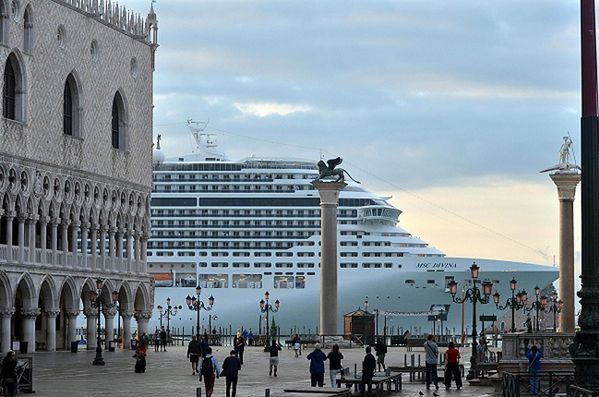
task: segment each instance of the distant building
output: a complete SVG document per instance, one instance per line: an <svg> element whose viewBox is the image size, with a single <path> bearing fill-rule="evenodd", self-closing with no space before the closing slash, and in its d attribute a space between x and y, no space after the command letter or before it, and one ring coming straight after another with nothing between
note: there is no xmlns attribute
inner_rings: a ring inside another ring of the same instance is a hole
<svg viewBox="0 0 599 397"><path fill-rule="evenodd" d="M153 304L153 285L146 271L146 243L149 236L149 201L152 166L152 99L154 55L157 46L157 21L153 9L145 20L113 2L101 0L1 0L0 5L0 62L2 101L0 130L0 349L7 352L13 341L28 342L29 351L67 348L77 337L77 319L86 316L88 348L96 347L97 309L90 308L90 296L96 289L96 279L104 280L102 295L109 302L113 291L117 291L125 343L130 340L132 318L136 319L138 331L146 331ZM115 329L118 315L115 307L103 312L107 330ZM113 341L113 332L107 332L104 339Z"/></svg>

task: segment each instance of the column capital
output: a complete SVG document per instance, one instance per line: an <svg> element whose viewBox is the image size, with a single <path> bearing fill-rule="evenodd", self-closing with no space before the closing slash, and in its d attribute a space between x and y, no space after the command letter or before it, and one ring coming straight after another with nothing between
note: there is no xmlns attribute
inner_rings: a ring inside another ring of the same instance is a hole
<svg viewBox="0 0 599 397"><path fill-rule="evenodd" d="M80 224L80 228L82 231L86 231L90 229L90 225L92 225L88 222L81 222Z"/></svg>
<svg viewBox="0 0 599 397"><path fill-rule="evenodd" d="M75 228L79 228L82 224L81 222L75 221L73 222L71 222L71 226Z"/></svg>
<svg viewBox="0 0 599 397"><path fill-rule="evenodd" d="M28 215L24 213L18 213L17 215L17 219L19 222L20 223L25 223L27 220L28 219Z"/></svg>
<svg viewBox="0 0 599 397"><path fill-rule="evenodd" d="M118 229L115 227L110 226L108 229L108 233L111 235L113 235L117 233Z"/></svg>
<svg viewBox="0 0 599 397"><path fill-rule="evenodd" d="M74 318L78 316L79 314L79 310L65 310L65 315L69 318Z"/></svg>
<svg viewBox="0 0 599 397"><path fill-rule="evenodd" d="M106 319L107 318L113 318L115 317L117 312L116 307L112 307L110 308L106 308L102 311Z"/></svg>
<svg viewBox="0 0 599 397"><path fill-rule="evenodd" d="M84 310L84 315L89 318L89 317L96 318L97 318L98 314L97 310L92 308L87 308L89 309Z"/></svg>
<svg viewBox="0 0 599 397"><path fill-rule="evenodd" d="M61 224L61 218L57 217L53 218L51 218L49 224L50 222L51 226L56 227L60 224Z"/></svg>
<svg viewBox="0 0 599 397"><path fill-rule="evenodd" d="M35 214L31 214L27 219L27 223L30 224L36 223L39 219L40 218L39 215Z"/></svg>
<svg viewBox="0 0 599 397"><path fill-rule="evenodd" d="M5 212L4 216L5 217L11 220L15 218L16 216L16 212L14 211L9 211L11 210Z"/></svg>
<svg viewBox="0 0 599 397"><path fill-rule="evenodd" d="M60 218L60 224L64 227L68 227L71 223L69 219L67 218Z"/></svg>
<svg viewBox="0 0 599 397"><path fill-rule="evenodd" d="M4 308L0 308L0 316L3 317L12 317L15 313L15 308L13 307L2 307Z"/></svg>
<svg viewBox="0 0 599 397"><path fill-rule="evenodd" d="M581 179L581 174L577 173L562 173L558 172L550 175L550 177L557 186L559 200L566 200L573 201L575 196L577 186Z"/></svg>
<svg viewBox="0 0 599 397"><path fill-rule="evenodd" d="M40 215L39 220L40 223L45 225L45 224L49 223L50 219L50 217L46 216L41 216Z"/></svg>
<svg viewBox="0 0 599 397"><path fill-rule="evenodd" d="M19 314L24 317L28 319L35 319L41 312L42 311L38 308L24 308L20 310Z"/></svg>
<svg viewBox="0 0 599 397"><path fill-rule="evenodd" d="M134 317L138 320L144 320L142 319L149 320L152 316L152 312L142 311L136 311L134 315Z"/></svg>
<svg viewBox="0 0 599 397"><path fill-rule="evenodd" d="M131 318L131 317L135 316L136 312L134 311L121 310L120 313L123 318Z"/></svg>
<svg viewBox="0 0 599 397"><path fill-rule="evenodd" d="M60 310L45 310L46 315L51 318L55 318L60 314Z"/></svg>
<svg viewBox="0 0 599 397"><path fill-rule="evenodd" d="M310 182L319 193L321 201L320 202L321 205L325 204L329 204L338 205L340 191L344 189L348 185L344 182L323 182L318 180Z"/></svg>

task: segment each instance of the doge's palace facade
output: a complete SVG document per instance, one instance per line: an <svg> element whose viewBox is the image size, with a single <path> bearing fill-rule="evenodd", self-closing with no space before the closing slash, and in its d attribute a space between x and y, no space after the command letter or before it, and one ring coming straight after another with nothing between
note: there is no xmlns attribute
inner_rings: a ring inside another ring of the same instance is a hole
<svg viewBox="0 0 599 397"><path fill-rule="evenodd" d="M152 84L158 25L153 9L145 19L108 0L0 0L0 60L2 112L0 119L0 350L7 351L14 341L27 341L29 351L68 348L72 340L77 340L77 324L87 324L88 349L96 348L97 310L90 306L90 297L96 289L96 280L103 280L102 296L110 302L113 291L118 293L118 306L102 312L106 341L113 341L117 320L122 323L124 345L128 346L132 333L132 321L136 321L138 332L146 331L153 304L153 286L146 269L146 246L149 235L149 197L151 188L152 146Z"/></svg>

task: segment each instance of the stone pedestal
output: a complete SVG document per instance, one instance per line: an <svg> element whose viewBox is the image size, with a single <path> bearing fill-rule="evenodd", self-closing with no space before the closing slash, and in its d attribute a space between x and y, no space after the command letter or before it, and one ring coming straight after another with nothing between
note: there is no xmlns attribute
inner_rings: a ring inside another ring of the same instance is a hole
<svg viewBox="0 0 599 397"><path fill-rule="evenodd" d="M569 333L575 331L575 298L574 275L574 236L573 213L573 203L575 196L577 186L581 179L580 173L559 172L549 175L557 187L560 204L560 230L559 253L560 279L559 277L559 295L564 303L562 311L560 315L559 327L560 331Z"/></svg>
<svg viewBox="0 0 599 397"><path fill-rule="evenodd" d="M321 335L334 335L338 334L338 330L337 275L338 268L337 259L337 210L340 191L348 185L343 182L329 182L315 181L311 183L318 191L320 195L321 219L321 266L320 270L321 280L320 303L320 325L319 329Z"/></svg>

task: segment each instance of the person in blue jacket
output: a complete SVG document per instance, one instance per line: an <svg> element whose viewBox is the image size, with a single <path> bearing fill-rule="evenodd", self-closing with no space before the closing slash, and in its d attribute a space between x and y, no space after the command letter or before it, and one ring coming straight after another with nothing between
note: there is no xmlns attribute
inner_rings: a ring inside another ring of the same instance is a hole
<svg viewBox="0 0 599 397"><path fill-rule="evenodd" d="M324 383L324 377L325 367L323 362L327 360L327 356L321 351L321 347L320 343L316 343L314 351L307 355L307 359L311 361L310 362L311 386L314 387L318 385L319 387L323 387Z"/></svg>
<svg viewBox="0 0 599 397"><path fill-rule="evenodd" d="M538 395L540 388L540 382L538 373L539 373L541 365L541 360L543 357L543 352L538 349L536 345L533 345L526 353L529 363L528 371L529 371L529 385L531 395Z"/></svg>

